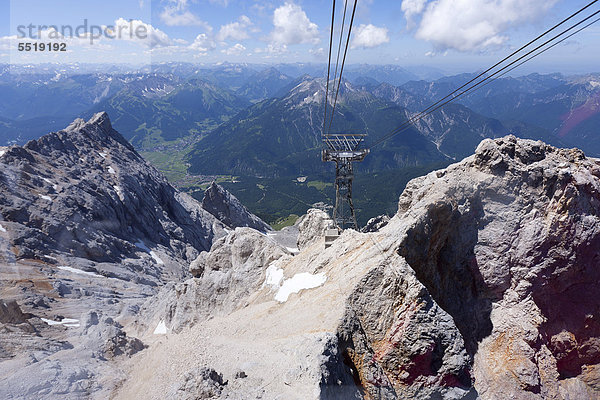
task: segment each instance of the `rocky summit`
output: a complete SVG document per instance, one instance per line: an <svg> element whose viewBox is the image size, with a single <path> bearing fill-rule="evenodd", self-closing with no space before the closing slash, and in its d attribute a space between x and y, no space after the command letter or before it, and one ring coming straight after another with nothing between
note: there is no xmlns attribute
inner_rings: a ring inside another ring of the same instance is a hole
<svg viewBox="0 0 600 400"><path fill-rule="evenodd" d="M105 398L120 381L122 360L146 348L146 344L130 333L128 326L146 300L156 294L165 284L190 277L189 264L238 223L245 226L249 223L266 226L259 218L247 212L234 220L221 221L191 197L174 189L158 171L147 163L121 135L113 129L106 113L97 113L88 121L78 119L63 130L49 134L22 147L13 146L0 152L0 326L0 398L55 399ZM219 187L223 197L223 207L235 209L240 201Z"/></svg>
<svg viewBox="0 0 600 400"><path fill-rule="evenodd" d="M474 154L457 163L409 182L399 199L395 216L374 218L362 232L347 229L326 249L322 234L332 225L326 212L312 209L293 226L276 233L215 183L207 190L202 204L176 191L112 129L105 113L86 121L78 120L66 129L20 147L10 147L0 158L0 239L2 278L0 289L0 398L49 399L111 398L118 399L524 399L599 399L600 393L600 162L575 149L559 149L543 143L509 136L482 141Z"/></svg>
<svg viewBox="0 0 600 400"><path fill-rule="evenodd" d="M234 230L191 264L195 277L162 290L143 307L132 329L149 347L122 363L127 377L113 395L119 399L143 398L327 399L600 399L600 333L599 316L600 240L600 160L586 158L582 151L553 148L545 143L508 137L484 140L473 155L456 164L411 181L400 198L397 215L368 234L347 230L326 250L322 238L309 239L308 231L325 224L327 216L313 210L298 226L301 243L299 254L291 255L268 236L244 227ZM160 327L165 336L152 335Z"/></svg>
<svg viewBox="0 0 600 400"><path fill-rule="evenodd" d="M259 218L248 211L246 207L234 196L213 181L205 192L202 202L202 207L230 228L246 226L262 232L272 231L271 227Z"/></svg>

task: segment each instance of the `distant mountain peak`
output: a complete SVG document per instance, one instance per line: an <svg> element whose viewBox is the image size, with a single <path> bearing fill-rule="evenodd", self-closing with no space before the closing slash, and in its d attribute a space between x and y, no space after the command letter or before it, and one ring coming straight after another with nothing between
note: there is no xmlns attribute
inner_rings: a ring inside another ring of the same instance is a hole
<svg viewBox="0 0 600 400"><path fill-rule="evenodd" d="M227 226L231 228L240 227L249 227L265 233L272 228L258 217L248 211L237 198L214 181L205 192L202 202L202 207Z"/></svg>
<svg viewBox="0 0 600 400"><path fill-rule="evenodd" d="M103 111L96 113L86 122L84 119L80 118L75 119L64 131L69 132L78 131L82 129L87 125L94 125L103 130L103 131L107 131L112 130L112 126L109 117L107 113Z"/></svg>

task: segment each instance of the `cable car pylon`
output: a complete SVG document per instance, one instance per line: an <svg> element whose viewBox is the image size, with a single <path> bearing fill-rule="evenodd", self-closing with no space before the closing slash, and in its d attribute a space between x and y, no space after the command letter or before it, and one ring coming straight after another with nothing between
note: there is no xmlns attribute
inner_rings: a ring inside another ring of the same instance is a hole
<svg viewBox="0 0 600 400"><path fill-rule="evenodd" d="M353 170L353 162L362 162L370 150L361 147L367 134L327 134L323 136L324 149L322 151L322 162L335 162L336 166L336 176L335 180L336 200L333 212L333 221L337 228L341 230L349 228L358 230L358 226L352 198L352 186L354 177Z"/></svg>

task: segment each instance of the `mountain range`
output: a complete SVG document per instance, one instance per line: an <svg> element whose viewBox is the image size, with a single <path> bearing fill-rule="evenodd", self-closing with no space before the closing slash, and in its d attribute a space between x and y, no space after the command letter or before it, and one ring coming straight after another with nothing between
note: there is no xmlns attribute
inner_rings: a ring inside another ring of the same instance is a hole
<svg viewBox="0 0 600 400"><path fill-rule="evenodd" d="M265 197L261 186L272 186L284 178L292 180L299 176L308 176L311 182L327 182L333 180L333 166L320 162L320 137L323 124L325 83L323 77L325 67L315 64L289 64L267 65L225 64L211 66L180 63L155 64L150 70L131 71L118 68L105 72L93 66L0 67L0 145L24 142L38 137L49 130L58 130L77 117L91 118L96 112L107 111L114 125L134 146L166 172L181 179L181 188L193 192L210 176L236 176L239 182L263 180L252 188L232 185L227 188L245 199ZM440 71L423 68L419 71L395 66L349 65L341 84L331 132L367 133L366 147L377 143L363 163L356 165L357 173L369 179L386 171L404 177L407 167L421 171L446 165L471 153L483 138L496 138L510 133L520 137L539 140L561 147L579 147L592 156L600 155L598 135L600 131L600 74L567 77L557 74L503 77L427 116L405 131L379 144L379 139L392 132L405 121L477 75L473 73L442 77ZM306 189L289 209L306 209L315 197ZM271 213L262 214L270 223L282 210L270 202ZM371 211L363 221L393 207L391 203ZM264 204L247 202L252 211L265 210ZM321 201L331 202L326 186L320 193Z"/></svg>

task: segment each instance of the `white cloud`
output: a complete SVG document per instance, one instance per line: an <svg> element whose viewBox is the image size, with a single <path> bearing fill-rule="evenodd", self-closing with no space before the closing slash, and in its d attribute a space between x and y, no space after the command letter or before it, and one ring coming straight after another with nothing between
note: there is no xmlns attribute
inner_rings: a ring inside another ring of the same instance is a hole
<svg viewBox="0 0 600 400"><path fill-rule="evenodd" d="M319 58L323 56L325 56L326 53L324 48L320 47L322 48L313 49L309 49L309 53L314 56Z"/></svg>
<svg viewBox="0 0 600 400"><path fill-rule="evenodd" d="M306 14L301 7L293 3L288 2L274 10L273 19L274 29L271 34L271 39L275 44L284 45L289 45L307 43L317 44L319 40L318 26L314 23L310 21Z"/></svg>
<svg viewBox="0 0 600 400"><path fill-rule="evenodd" d="M216 44L213 39L204 33L198 35L195 39L193 43L188 46L188 48L197 52L201 55L206 55L207 52L216 49Z"/></svg>
<svg viewBox="0 0 600 400"><path fill-rule="evenodd" d="M249 39L249 35L248 33L252 26L253 25L250 19L247 16L243 15L237 21L232 23L221 26L216 40L223 41L230 39L239 40Z"/></svg>
<svg viewBox="0 0 600 400"><path fill-rule="evenodd" d="M368 48L375 47L390 41L388 34L388 29L381 27L377 27L371 24L366 25L362 24L356 28L356 32L353 37L351 48Z"/></svg>
<svg viewBox="0 0 600 400"><path fill-rule="evenodd" d="M16 35L12 36L6 36L0 37L0 50L4 51L8 51L12 49L13 47L12 43L17 43L18 39Z"/></svg>
<svg viewBox="0 0 600 400"><path fill-rule="evenodd" d="M266 48L255 48L254 52L258 54L263 53L275 55L286 53L288 50L287 45L280 45L268 44Z"/></svg>
<svg viewBox="0 0 600 400"><path fill-rule="evenodd" d="M149 24L144 23L140 20L133 20L127 21L122 18L120 18L114 22L117 34L117 38L124 40L136 42L140 43L150 48L161 47L173 45L173 41L169 38L167 34Z"/></svg>
<svg viewBox="0 0 600 400"><path fill-rule="evenodd" d="M461 51L474 51L504 44L509 39L506 35L507 30L520 24L537 19L555 5L558 0L531 0L527 1L513 0L443 0L431 1L424 5L421 0L403 0L402 8L410 25L415 17L421 16L415 35L416 38L432 42L437 49L455 49Z"/></svg>
<svg viewBox="0 0 600 400"><path fill-rule="evenodd" d="M239 43L238 43L233 46L227 49L225 49L221 50L221 52L227 55L239 55L243 53L246 49L246 47Z"/></svg>
<svg viewBox="0 0 600 400"><path fill-rule="evenodd" d="M166 6L160 15L161 20L167 25L172 26L202 26L209 30L213 29L208 23L202 20L197 16L188 10L188 0L169 0L169 5Z"/></svg>
<svg viewBox="0 0 600 400"><path fill-rule="evenodd" d="M402 5L401 3L401 8L404 13L410 28L414 27L413 17L422 13L428 0L403 0Z"/></svg>
<svg viewBox="0 0 600 400"><path fill-rule="evenodd" d="M161 20L167 25L172 26L201 26L206 27L209 25L200 19L195 15L188 11L179 12L172 8L167 6L160 15Z"/></svg>

